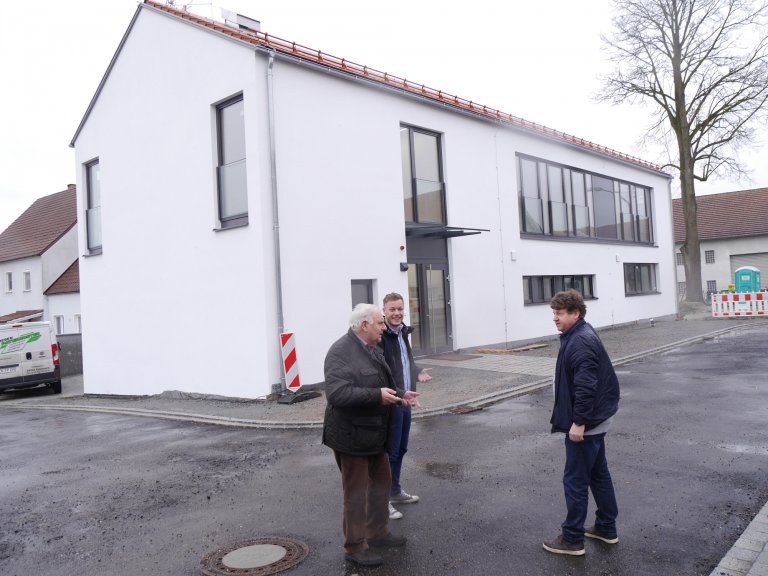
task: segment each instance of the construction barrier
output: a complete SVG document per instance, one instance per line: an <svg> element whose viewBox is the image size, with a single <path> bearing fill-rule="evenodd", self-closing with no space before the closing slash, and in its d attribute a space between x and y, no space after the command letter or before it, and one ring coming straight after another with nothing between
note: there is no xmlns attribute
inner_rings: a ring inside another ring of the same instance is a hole
<svg viewBox="0 0 768 576"><path fill-rule="evenodd" d="M768 293L764 292L758 292L754 293L734 293L712 294L712 317L728 317L755 316L766 315L768 312Z"/></svg>
<svg viewBox="0 0 768 576"><path fill-rule="evenodd" d="M283 363L283 367L287 389L294 392L300 389L301 385L299 374L299 369L295 345L295 338L293 333L281 333L281 344Z"/></svg>

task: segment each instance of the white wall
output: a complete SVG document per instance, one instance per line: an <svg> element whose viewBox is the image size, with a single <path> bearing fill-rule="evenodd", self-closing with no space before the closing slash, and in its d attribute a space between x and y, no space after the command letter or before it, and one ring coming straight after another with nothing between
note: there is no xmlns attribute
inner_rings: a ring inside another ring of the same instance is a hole
<svg viewBox="0 0 768 576"><path fill-rule="evenodd" d="M44 310L44 298L41 286L41 259L36 256L0 263L0 315L3 315L24 310ZM6 292L6 272L11 272L13 276L13 289L11 293ZM30 271L31 291L25 291L23 275L25 271Z"/></svg>
<svg viewBox="0 0 768 576"><path fill-rule="evenodd" d="M715 280L718 291L727 290L729 285L735 283L731 270L731 256L747 254L756 254L768 252L768 237L764 236L753 237L711 240L705 240L700 242L702 281L702 290L707 291L707 281ZM706 264L705 251L714 249L715 255L715 262L711 264ZM680 283L685 281L685 267L681 265L676 267ZM768 275L768 271L761 270L762 277ZM681 244L677 243L675 250L679 252Z"/></svg>
<svg viewBox="0 0 768 576"><path fill-rule="evenodd" d="M295 332L303 383L323 380L323 359L330 344L347 330L351 279L374 279L376 304L390 290L407 294L407 276L398 266L406 260L399 130L402 122L442 133L448 217L450 226L490 229L483 234L449 240L454 346L460 348L554 334L548 306L523 306L522 276L544 274L596 274L598 299L590 302L589 320L599 326L676 312L668 181L661 176L382 90L278 59L274 68L276 153L285 330ZM79 221L84 221L84 163L98 157L101 165L103 254L84 258L81 263L85 392L147 394L173 389L245 397L264 396L280 378L273 251L266 56L144 8L77 143ZM654 188L656 247L520 239L515 153L519 151ZM213 104L240 91L245 93L250 226L215 233L215 148ZM624 296L623 262L657 263L661 294L628 298ZM85 230L82 226L79 246L85 251Z"/></svg>
<svg viewBox="0 0 768 576"><path fill-rule="evenodd" d="M64 320L64 330L61 334L73 334L81 332L81 326L77 325L76 316L80 315L80 293L65 293L63 294L56 294L47 296L46 319L50 321L54 330L56 329L55 316L62 316Z"/></svg>
<svg viewBox="0 0 768 576"><path fill-rule="evenodd" d="M75 225L60 238L41 255L42 263L42 288L43 292L49 288L78 258L78 236L77 225Z"/></svg>

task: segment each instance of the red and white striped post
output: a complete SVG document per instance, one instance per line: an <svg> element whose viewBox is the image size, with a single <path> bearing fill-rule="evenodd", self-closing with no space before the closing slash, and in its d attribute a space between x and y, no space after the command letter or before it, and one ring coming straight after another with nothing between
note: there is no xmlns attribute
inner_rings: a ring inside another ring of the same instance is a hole
<svg viewBox="0 0 768 576"><path fill-rule="evenodd" d="M282 351L283 367L287 389L294 392L298 391L301 386L296 350L294 333L281 333L281 347Z"/></svg>

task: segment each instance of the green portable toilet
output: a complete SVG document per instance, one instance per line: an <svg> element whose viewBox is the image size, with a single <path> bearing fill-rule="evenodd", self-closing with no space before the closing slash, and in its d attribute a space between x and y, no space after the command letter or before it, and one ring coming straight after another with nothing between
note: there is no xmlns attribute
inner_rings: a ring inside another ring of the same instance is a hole
<svg viewBox="0 0 768 576"><path fill-rule="evenodd" d="M752 266L743 266L734 271L735 289L736 293L755 292L759 292L761 288L760 270Z"/></svg>

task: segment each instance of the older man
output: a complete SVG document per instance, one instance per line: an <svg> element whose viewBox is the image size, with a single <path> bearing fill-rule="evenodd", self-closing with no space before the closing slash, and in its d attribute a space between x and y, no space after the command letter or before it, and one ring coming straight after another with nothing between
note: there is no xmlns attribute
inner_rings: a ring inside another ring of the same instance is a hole
<svg viewBox="0 0 768 576"><path fill-rule="evenodd" d="M333 449L336 462L341 473L344 504L343 514L346 560L362 566L379 566L383 561L381 557L369 548L403 546L407 539L392 535L388 529L388 503L391 480L388 453L391 407L395 405L418 406L418 393L397 388L381 352L377 347L386 327L381 309L371 304L358 304L350 314L350 330L330 347L325 360L325 387L327 402L323 432L323 443Z"/></svg>

